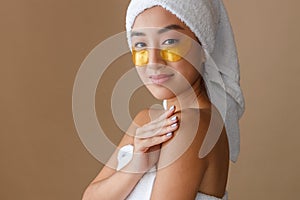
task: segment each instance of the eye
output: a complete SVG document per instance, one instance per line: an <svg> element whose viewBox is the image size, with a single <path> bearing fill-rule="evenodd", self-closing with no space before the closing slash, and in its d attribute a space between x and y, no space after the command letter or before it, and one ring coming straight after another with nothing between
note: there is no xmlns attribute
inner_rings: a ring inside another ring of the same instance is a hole
<svg viewBox="0 0 300 200"><path fill-rule="evenodd" d="M141 49L147 46L146 43L142 42L138 42L134 44L134 47L137 49Z"/></svg>
<svg viewBox="0 0 300 200"><path fill-rule="evenodd" d="M177 39L168 39L164 41L163 44L164 45L174 45L179 43L179 40Z"/></svg>

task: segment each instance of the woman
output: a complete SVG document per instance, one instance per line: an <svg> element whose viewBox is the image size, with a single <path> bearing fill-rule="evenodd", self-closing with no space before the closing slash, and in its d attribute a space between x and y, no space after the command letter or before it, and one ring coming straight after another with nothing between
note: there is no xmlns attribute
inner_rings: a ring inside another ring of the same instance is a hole
<svg viewBox="0 0 300 200"><path fill-rule="evenodd" d="M239 138L238 121L244 110L243 96L239 87L239 73L234 41L229 22L222 2L217 0L132 0L128 8L126 22L129 43L138 74L145 85L155 98L164 100L164 110L147 109L140 112L136 117L121 141L118 149L111 158L109 165L104 167L98 175L87 188L83 196L83 200L102 199L170 199L174 200L205 199L227 199L226 187L229 163L229 159L236 161L239 150ZM114 170L107 166L115 166ZM226 130L223 125L225 121Z"/></svg>

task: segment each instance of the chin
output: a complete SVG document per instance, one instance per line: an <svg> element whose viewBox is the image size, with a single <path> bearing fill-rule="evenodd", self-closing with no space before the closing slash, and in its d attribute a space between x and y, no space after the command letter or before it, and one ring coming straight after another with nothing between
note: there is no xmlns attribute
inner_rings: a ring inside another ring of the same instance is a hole
<svg viewBox="0 0 300 200"><path fill-rule="evenodd" d="M150 92L157 100L161 100L173 98L175 96L174 93L173 93L168 89L163 86L154 85L150 84L152 85L147 85L147 88Z"/></svg>

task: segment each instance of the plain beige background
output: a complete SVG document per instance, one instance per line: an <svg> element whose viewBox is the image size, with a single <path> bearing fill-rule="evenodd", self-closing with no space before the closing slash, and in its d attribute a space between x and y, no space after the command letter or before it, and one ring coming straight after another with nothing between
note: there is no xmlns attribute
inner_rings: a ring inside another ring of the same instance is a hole
<svg viewBox="0 0 300 200"><path fill-rule="evenodd" d="M82 144L76 132L72 116L72 88L77 71L82 61L95 46L108 37L124 30L125 10L129 0L98 1L94 0L40 0L0 0L0 7L0 132L0 199L47 200L79 200L85 188L103 166L96 159L92 157ZM300 113L299 77L300 29L300 4L298 0L254 0L250 1L224 0L231 18L239 53L241 68L241 83L246 101L246 111L241 121L241 153L237 163L231 165L228 185L229 197L233 200L267 200L298 199L300 184L300 159L299 153ZM106 79L101 80L106 87L99 87L96 99L98 116L113 141L117 142L120 136L117 128L113 126L109 105L109 97L114 83L130 64L130 57L127 55L116 61L106 73ZM140 95L146 92L142 89L135 94L141 101ZM131 105L133 114L140 108Z"/></svg>

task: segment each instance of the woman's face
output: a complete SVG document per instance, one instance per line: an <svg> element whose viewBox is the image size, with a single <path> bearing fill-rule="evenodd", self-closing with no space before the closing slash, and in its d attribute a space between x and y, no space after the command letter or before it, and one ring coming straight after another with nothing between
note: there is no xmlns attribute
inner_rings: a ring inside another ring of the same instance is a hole
<svg viewBox="0 0 300 200"><path fill-rule="evenodd" d="M199 84L200 74L196 68L200 67L205 60L204 53L193 32L182 22L174 15L160 6L156 6L146 10L136 18L131 35L133 52L138 52L137 66L136 68L141 79L153 96L158 99L169 99L182 94L187 91L194 88L194 84ZM172 52L179 52L183 55L173 57L168 54L168 49ZM194 63L195 67L189 62L188 62L186 58Z"/></svg>

